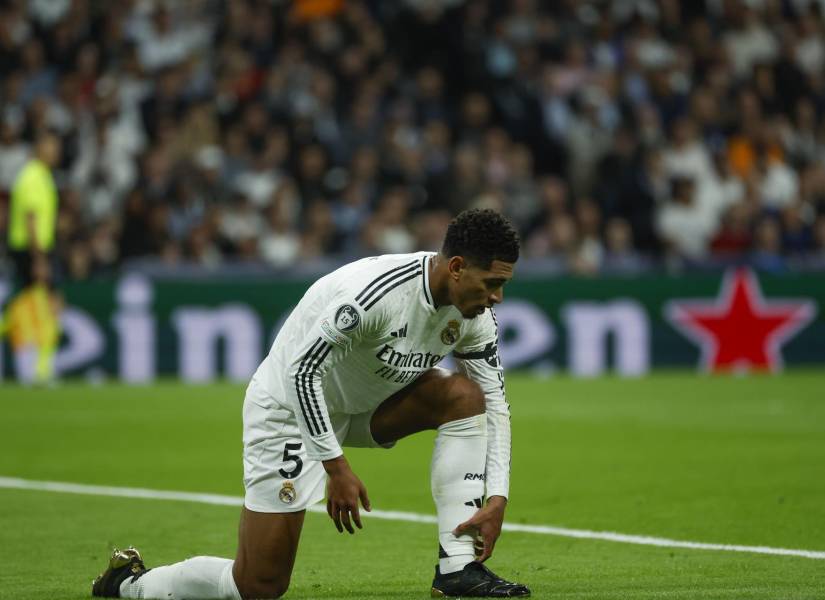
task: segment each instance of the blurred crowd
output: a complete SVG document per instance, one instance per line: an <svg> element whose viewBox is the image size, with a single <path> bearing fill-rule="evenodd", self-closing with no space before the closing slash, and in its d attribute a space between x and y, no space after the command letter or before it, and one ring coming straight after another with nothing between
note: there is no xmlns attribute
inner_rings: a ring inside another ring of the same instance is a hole
<svg viewBox="0 0 825 600"><path fill-rule="evenodd" d="M522 233L524 256L545 259L579 274L641 269L653 264L696 265L743 262L777 272L805 262L825 265L825 0L638 0L542 2L538 0L177 0L8 0L0 3L0 187L5 201L39 131L53 130L62 140L62 157L54 172L60 195L56 250L66 275L76 279L110 273L131 259L151 257L166 264L222 265L255 260L278 268L329 256L349 257L437 248L451 216L468 207L495 207L509 215Z"/></svg>

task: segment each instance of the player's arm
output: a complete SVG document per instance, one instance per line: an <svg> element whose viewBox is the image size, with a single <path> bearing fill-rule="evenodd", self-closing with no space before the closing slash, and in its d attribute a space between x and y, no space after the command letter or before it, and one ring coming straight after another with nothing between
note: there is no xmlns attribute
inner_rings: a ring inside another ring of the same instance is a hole
<svg viewBox="0 0 825 600"><path fill-rule="evenodd" d="M323 381L330 369L347 355L353 347L361 343L374 329L377 315L370 313L371 323L357 304L343 297L330 305L311 329L309 334L296 353L287 373L287 394L293 405L308 457L314 460L321 461L329 477L327 492L327 510L340 533L345 529L353 534L352 521L358 529L362 527L358 505L359 500L366 510L370 510L370 504L365 487L349 466L333 430L323 390Z"/></svg>
<svg viewBox="0 0 825 600"><path fill-rule="evenodd" d="M486 486L487 504L469 521L458 526L457 532L474 530L480 533L485 545L479 560L486 560L491 554L496 541L500 533L509 492L511 445L510 412L506 401L503 372L498 353L498 328L492 308L479 318L479 322L474 325L475 333L466 340L462 340L453 353L458 370L481 387L485 396L488 435L486 463Z"/></svg>

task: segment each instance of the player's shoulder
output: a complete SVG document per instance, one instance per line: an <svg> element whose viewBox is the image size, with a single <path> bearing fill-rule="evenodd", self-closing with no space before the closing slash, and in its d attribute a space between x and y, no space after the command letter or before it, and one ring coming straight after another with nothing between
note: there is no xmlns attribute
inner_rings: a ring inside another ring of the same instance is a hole
<svg viewBox="0 0 825 600"><path fill-rule="evenodd" d="M40 177L40 172L37 161L33 160L29 160L18 170L13 183L17 186L22 184L26 184Z"/></svg>
<svg viewBox="0 0 825 600"><path fill-rule="evenodd" d="M323 300L325 314L320 327L330 341L344 346L354 339L381 335L392 319L392 292L423 274L423 261L428 253L388 255L365 258L343 266L320 280L316 285L320 286L319 295Z"/></svg>
<svg viewBox="0 0 825 600"><path fill-rule="evenodd" d="M376 304L379 299L414 279L422 276L426 258L432 253L424 252L402 254L390 254L364 258L345 265L332 273L332 281L341 295L346 296L359 305L360 309L367 310Z"/></svg>
<svg viewBox="0 0 825 600"><path fill-rule="evenodd" d="M339 271L345 272L354 278L369 279L376 275L385 273L389 270L397 267L416 266L420 268L422 260L433 253L427 252L416 252L414 253L388 254L366 257L347 264L341 267Z"/></svg>

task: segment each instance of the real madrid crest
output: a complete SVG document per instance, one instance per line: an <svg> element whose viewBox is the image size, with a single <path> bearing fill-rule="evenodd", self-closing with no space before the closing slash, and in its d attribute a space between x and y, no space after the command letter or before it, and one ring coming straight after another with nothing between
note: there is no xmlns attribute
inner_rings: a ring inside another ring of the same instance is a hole
<svg viewBox="0 0 825 600"><path fill-rule="evenodd" d="M450 320L440 334L441 341L446 345L452 345L457 342L460 330L460 325L458 321L454 320Z"/></svg>
<svg viewBox="0 0 825 600"><path fill-rule="evenodd" d="M287 481L282 484L282 487L279 493L279 498L283 503L287 504L291 504L296 500L297 494L293 482Z"/></svg>

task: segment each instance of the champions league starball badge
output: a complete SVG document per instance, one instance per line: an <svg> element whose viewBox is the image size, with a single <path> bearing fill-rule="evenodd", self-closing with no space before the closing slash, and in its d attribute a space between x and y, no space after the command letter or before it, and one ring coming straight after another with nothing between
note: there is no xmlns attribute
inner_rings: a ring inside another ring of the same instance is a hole
<svg viewBox="0 0 825 600"><path fill-rule="evenodd" d="M455 320L450 320L447 325L442 331L440 335L441 342L447 345L454 345L458 339L460 328L459 322Z"/></svg>
<svg viewBox="0 0 825 600"><path fill-rule="evenodd" d="M335 327L342 332L348 332L354 329L358 326L360 319L358 312L354 307L348 304L345 304L338 308L335 315Z"/></svg>
<svg viewBox="0 0 825 600"><path fill-rule="evenodd" d="M282 484L282 487L279 493L279 498L283 503L288 504L292 504L295 500L297 496L297 493L294 486L292 482L287 481Z"/></svg>

